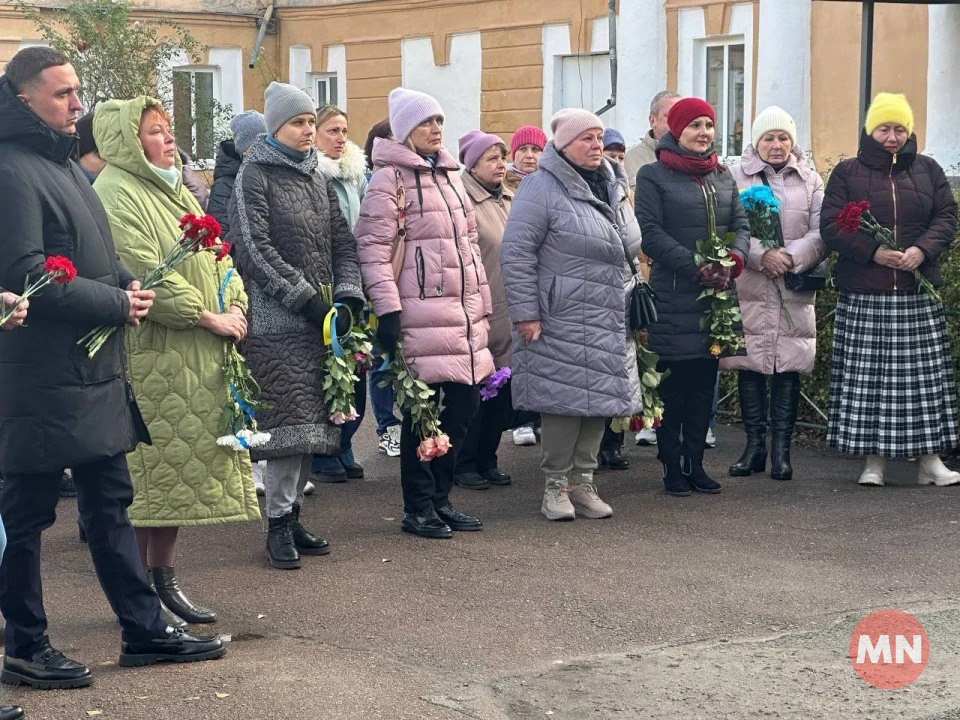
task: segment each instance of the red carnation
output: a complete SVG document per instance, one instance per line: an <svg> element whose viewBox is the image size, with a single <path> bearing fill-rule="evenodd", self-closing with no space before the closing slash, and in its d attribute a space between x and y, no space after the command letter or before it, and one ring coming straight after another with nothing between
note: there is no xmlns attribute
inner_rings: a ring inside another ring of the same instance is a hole
<svg viewBox="0 0 960 720"><path fill-rule="evenodd" d="M199 234L201 229L200 224L200 219L195 215L191 213L183 215L179 223L179 227L182 231L184 237L191 240L196 238Z"/></svg>
<svg viewBox="0 0 960 720"><path fill-rule="evenodd" d="M231 243L221 243L220 248L215 257L216 261L221 261L229 255L231 248Z"/></svg>
<svg viewBox="0 0 960 720"><path fill-rule="evenodd" d="M220 244L217 236L208 234L204 232L200 237L200 247L207 249L216 247Z"/></svg>
<svg viewBox="0 0 960 720"><path fill-rule="evenodd" d="M76 269L72 262L68 258L61 256L51 256L46 259L43 269L45 273L50 275L52 281L62 285L70 282L76 277L77 273Z"/></svg>
<svg viewBox="0 0 960 720"><path fill-rule="evenodd" d="M868 201L850 202L846 204L838 216L836 222L843 232L854 233L860 230L862 214L869 210L870 205Z"/></svg>
<svg viewBox="0 0 960 720"><path fill-rule="evenodd" d="M222 231L220 225L214 217L210 215L206 215L196 221L201 231L213 238L219 238Z"/></svg>

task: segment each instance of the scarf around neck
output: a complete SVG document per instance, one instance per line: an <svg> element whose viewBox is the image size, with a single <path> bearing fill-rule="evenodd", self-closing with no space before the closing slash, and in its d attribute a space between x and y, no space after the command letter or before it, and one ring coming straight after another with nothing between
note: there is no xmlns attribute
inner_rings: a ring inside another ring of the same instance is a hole
<svg viewBox="0 0 960 720"><path fill-rule="evenodd" d="M699 179L717 169L719 163L717 154L713 152L706 156L701 157L693 154L682 154L666 149L661 149L659 153L659 160L667 167L678 172L690 175L695 179Z"/></svg>

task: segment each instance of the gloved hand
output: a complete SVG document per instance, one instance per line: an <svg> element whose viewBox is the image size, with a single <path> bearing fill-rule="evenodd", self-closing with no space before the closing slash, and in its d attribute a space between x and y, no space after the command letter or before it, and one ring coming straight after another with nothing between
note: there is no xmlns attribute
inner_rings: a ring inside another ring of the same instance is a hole
<svg viewBox="0 0 960 720"><path fill-rule="evenodd" d="M718 263L703 263L698 269L694 279L701 287L722 290L728 285L731 279L731 268L724 267Z"/></svg>
<svg viewBox="0 0 960 720"><path fill-rule="evenodd" d="M383 354L391 356L394 354L401 330L400 315L400 311L396 311L382 316L378 318L378 326L376 336L381 348Z"/></svg>
<svg viewBox="0 0 960 720"><path fill-rule="evenodd" d="M345 307L338 308L336 327L338 337L343 337L349 332L352 326L360 323L363 306L362 301L354 298L347 298L337 301Z"/></svg>
<svg viewBox="0 0 960 720"><path fill-rule="evenodd" d="M320 295L313 295L304 307L302 311L309 321L322 330L325 319L332 307L318 296Z"/></svg>

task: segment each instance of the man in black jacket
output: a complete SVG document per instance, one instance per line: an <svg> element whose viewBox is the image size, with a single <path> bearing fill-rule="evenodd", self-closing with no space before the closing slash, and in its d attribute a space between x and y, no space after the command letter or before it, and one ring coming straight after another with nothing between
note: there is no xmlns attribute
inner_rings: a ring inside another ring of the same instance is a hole
<svg viewBox="0 0 960 720"><path fill-rule="evenodd" d="M0 568L0 608L6 621L2 682L45 688L83 687L94 681L88 669L51 647L42 600L40 561L40 533L53 524L62 469L73 468L81 518L100 583L122 625L121 665L143 665L163 661L189 661L219 657L226 651L219 640L192 637L161 622L159 599L147 583L127 511L133 491L125 456L141 440L150 441L126 380L122 331L116 333L92 359L76 342L96 326L136 326L146 315L154 298L118 262L104 209L78 166L70 160L77 155L76 123L82 108L78 98L79 79L66 57L49 48L35 47L21 51L8 63L0 80L0 215L3 219L0 285L16 293L41 273L45 256L62 255L74 262L78 277L68 284L52 284L31 299L29 324L0 334L0 465L5 481L0 497L0 513L6 524L8 543Z"/></svg>

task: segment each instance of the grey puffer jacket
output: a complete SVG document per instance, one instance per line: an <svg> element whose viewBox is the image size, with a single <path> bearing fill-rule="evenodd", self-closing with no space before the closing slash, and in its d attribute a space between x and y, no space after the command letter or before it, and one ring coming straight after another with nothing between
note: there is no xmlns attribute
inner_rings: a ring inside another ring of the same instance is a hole
<svg viewBox="0 0 960 720"><path fill-rule="evenodd" d="M639 171L635 199L636 213L643 237L642 250L652 262L650 282L658 297L658 321L648 330L649 346L664 362L711 358L709 332L699 327L707 306L697 300L702 289L694 280L698 268L694 256L697 242L706 238L708 225L706 196L699 178L670 169L659 162L643 166ZM716 188L717 204L715 212L717 234L722 237L730 231L737 235L730 249L741 257L741 266L746 265L750 244L750 224L740 201L738 187L731 173L722 165L701 179ZM658 142L657 153L667 148L683 156L692 154L682 149L670 133L666 133Z"/></svg>
<svg viewBox="0 0 960 720"><path fill-rule="evenodd" d="M248 334L240 349L261 389L260 399L271 407L256 414L259 427L273 436L267 444L250 452L253 460L317 453L336 456L339 448L340 430L331 423L321 387L324 379L321 366L327 348L322 341L322 328L307 319L306 308L321 284L333 286L335 300L363 299L356 242L340 210L335 191L330 181L316 172L317 158L315 150L299 163L260 137L250 149L238 173L230 213L237 263L249 299Z"/></svg>
<svg viewBox="0 0 960 720"><path fill-rule="evenodd" d="M541 157L538 172L527 177L516 194L504 234L500 257L511 322L541 321L541 336L535 343L524 340L514 328L512 364L514 407L523 410L569 416L600 417L625 417L642 410L634 342L626 324L626 291L633 286L633 276L627 267L624 243L634 257L640 246L640 232L628 201L628 182L621 166L604 160L599 171L607 182L610 204L599 202L586 182L549 142Z"/></svg>

